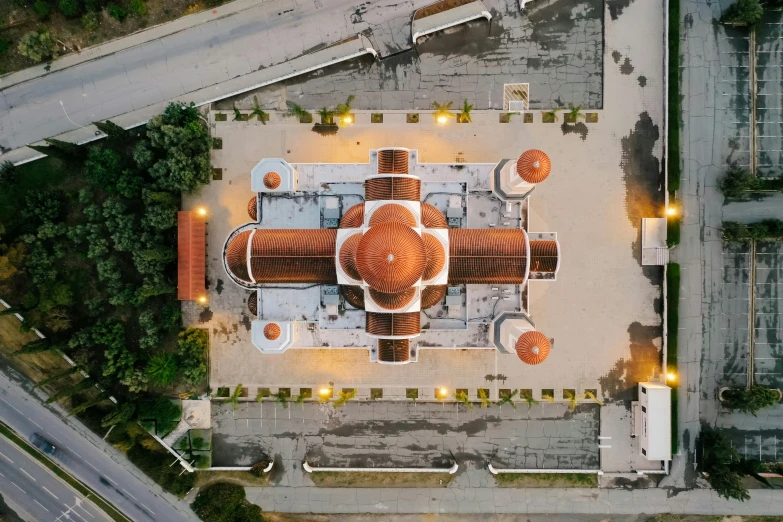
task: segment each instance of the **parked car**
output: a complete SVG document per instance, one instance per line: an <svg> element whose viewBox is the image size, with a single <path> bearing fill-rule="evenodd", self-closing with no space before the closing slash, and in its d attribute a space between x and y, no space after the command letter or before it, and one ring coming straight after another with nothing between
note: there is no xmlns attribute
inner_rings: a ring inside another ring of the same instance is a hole
<svg viewBox="0 0 783 522"><path fill-rule="evenodd" d="M39 449L45 453L49 455L55 455L56 451L56 447L38 434L34 432L30 438L31 442Z"/></svg>

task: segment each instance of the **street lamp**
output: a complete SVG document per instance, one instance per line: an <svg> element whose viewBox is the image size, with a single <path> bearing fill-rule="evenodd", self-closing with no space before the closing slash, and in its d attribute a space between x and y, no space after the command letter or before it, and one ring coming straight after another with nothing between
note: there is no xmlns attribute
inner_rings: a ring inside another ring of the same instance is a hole
<svg viewBox="0 0 783 522"><path fill-rule="evenodd" d="M670 382L674 382L676 379L676 374L673 372L669 371L666 375L666 380Z"/></svg>
<svg viewBox="0 0 783 522"><path fill-rule="evenodd" d="M448 395L448 389L445 387L439 387L437 391L437 398L442 399L447 397Z"/></svg>
<svg viewBox="0 0 783 522"><path fill-rule="evenodd" d="M207 212L206 208L202 207L199 207L197 210L198 215L203 217L206 216Z"/></svg>
<svg viewBox="0 0 783 522"><path fill-rule="evenodd" d="M202 296L198 298L198 302L203 305L207 303L207 298L206 296Z"/></svg>
<svg viewBox="0 0 783 522"><path fill-rule="evenodd" d="M677 209L674 207L672 206L668 206L666 210L666 215L670 217L675 216L677 213Z"/></svg>
<svg viewBox="0 0 783 522"><path fill-rule="evenodd" d="M439 124L444 125L447 123L448 119L449 118L445 115L442 114L438 116L436 120Z"/></svg>
<svg viewBox="0 0 783 522"><path fill-rule="evenodd" d="M348 115L347 115L342 118L343 123L348 124L349 124L353 123L353 119L352 116Z"/></svg>
<svg viewBox="0 0 783 522"><path fill-rule="evenodd" d="M319 393L321 397L325 397L329 396L330 392L330 389L324 387L319 390Z"/></svg>

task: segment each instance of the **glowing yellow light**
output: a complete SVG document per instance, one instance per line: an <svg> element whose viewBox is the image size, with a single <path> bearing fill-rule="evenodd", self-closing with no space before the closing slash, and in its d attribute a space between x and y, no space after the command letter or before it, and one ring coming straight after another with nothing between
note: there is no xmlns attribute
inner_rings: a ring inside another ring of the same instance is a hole
<svg viewBox="0 0 783 522"><path fill-rule="evenodd" d="M668 372L666 375L667 381L672 381L676 380L676 374L673 372Z"/></svg>
<svg viewBox="0 0 783 522"><path fill-rule="evenodd" d="M353 122L353 120L351 116L350 115L343 117L343 122L347 124L349 124Z"/></svg>
<svg viewBox="0 0 783 522"><path fill-rule="evenodd" d="M438 123L443 125L443 124L447 123L448 119L449 118L445 115L440 115L437 117L437 121Z"/></svg>
<svg viewBox="0 0 783 522"><path fill-rule="evenodd" d="M323 396L327 396L331 393L330 392L329 388L321 388L319 391L320 395Z"/></svg>
<svg viewBox="0 0 783 522"><path fill-rule="evenodd" d="M206 216L207 212L206 208L202 207L200 207L197 209L197 213L201 216Z"/></svg>
<svg viewBox="0 0 783 522"><path fill-rule="evenodd" d="M198 302L202 304L205 304L207 302L207 298L204 296L202 296L198 298Z"/></svg>
<svg viewBox="0 0 783 522"><path fill-rule="evenodd" d="M439 397L446 397L448 394L448 389L445 387L441 387L438 389L438 393Z"/></svg>
<svg viewBox="0 0 783 522"><path fill-rule="evenodd" d="M671 206L666 209L666 215L669 216L675 216L677 213L677 209Z"/></svg>

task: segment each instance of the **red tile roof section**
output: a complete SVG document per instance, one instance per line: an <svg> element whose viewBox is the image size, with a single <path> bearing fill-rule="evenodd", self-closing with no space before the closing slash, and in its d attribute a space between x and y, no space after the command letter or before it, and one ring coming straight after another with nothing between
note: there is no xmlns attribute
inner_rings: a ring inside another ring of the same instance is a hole
<svg viewBox="0 0 783 522"><path fill-rule="evenodd" d="M205 281L205 219L192 211L179 211L178 216L178 300L195 300L206 296Z"/></svg>

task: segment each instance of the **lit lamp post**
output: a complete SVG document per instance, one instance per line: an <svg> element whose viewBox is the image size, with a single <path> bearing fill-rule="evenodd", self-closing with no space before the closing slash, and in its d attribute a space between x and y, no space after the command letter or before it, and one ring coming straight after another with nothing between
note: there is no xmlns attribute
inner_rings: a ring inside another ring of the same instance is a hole
<svg viewBox="0 0 783 522"><path fill-rule="evenodd" d="M441 387L437 389L437 399L441 400L447 398L448 394L448 389L445 387Z"/></svg>
<svg viewBox="0 0 783 522"><path fill-rule="evenodd" d="M444 114L439 114L441 115L437 116L436 121L441 125L445 125L448 121L448 117Z"/></svg>
<svg viewBox="0 0 783 522"><path fill-rule="evenodd" d="M677 377L675 373L671 371L669 371L668 373L667 371L666 378L667 382L675 382Z"/></svg>
<svg viewBox="0 0 783 522"><path fill-rule="evenodd" d="M207 215L207 211L205 207L198 207L196 211L199 216L204 217Z"/></svg>
<svg viewBox="0 0 783 522"><path fill-rule="evenodd" d="M322 398L326 398L330 396L331 392L332 391L328 388L324 387L319 390L319 394Z"/></svg>
<svg viewBox="0 0 783 522"><path fill-rule="evenodd" d="M347 115L346 115L342 118L342 122L345 124L351 124L353 123L353 119L351 115L349 114Z"/></svg>
<svg viewBox="0 0 783 522"><path fill-rule="evenodd" d="M207 297L205 296L201 296L198 298L198 302L203 305L207 303Z"/></svg>
<svg viewBox="0 0 783 522"><path fill-rule="evenodd" d="M666 215L669 217L673 217L677 215L677 210L675 207L671 206L668 206L666 210Z"/></svg>

